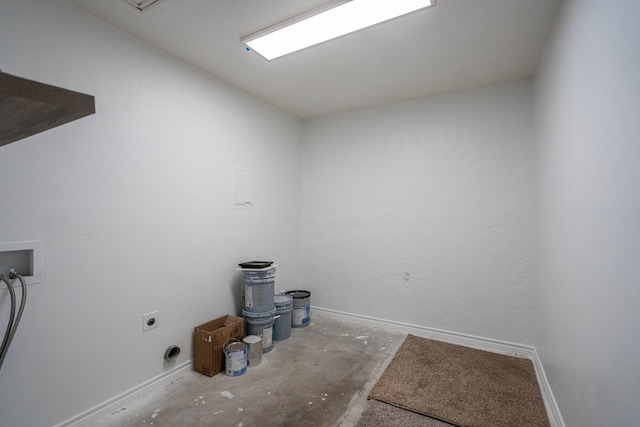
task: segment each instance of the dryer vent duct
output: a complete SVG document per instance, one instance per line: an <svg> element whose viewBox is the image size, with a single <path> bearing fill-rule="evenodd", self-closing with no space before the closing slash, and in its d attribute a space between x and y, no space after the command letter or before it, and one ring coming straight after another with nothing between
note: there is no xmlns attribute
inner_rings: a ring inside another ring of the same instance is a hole
<svg viewBox="0 0 640 427"><path fill-rule="evenodd" d="M136 8L137 10L142 11L146 8L160 0L125 0L126 2Z"/></svg>
<svg viewBox="0 0 640 427"><path fill-rule="evenodd" d="M164 356L164 360L168 362L174 362L180 354L181 351L179 347L175 345L170 345L165 352Z"/></svg>

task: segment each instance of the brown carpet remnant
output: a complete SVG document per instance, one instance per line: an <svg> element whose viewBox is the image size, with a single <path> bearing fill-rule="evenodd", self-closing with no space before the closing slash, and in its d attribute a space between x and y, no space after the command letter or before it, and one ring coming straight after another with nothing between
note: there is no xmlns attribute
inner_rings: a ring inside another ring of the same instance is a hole
<svg viewBox="0 0 640 427"><path fill-rule="evenodd" d="M369 399L374 399L463 427L549 427L550 425L531 360L483 351L461 346L408 335L391 362L369 394Z"/></svg>
<svg viewBox="0 0 640 427"><path fill-rule="evenodd" d="M453 425L433 418L375 400L367 400L367 406L355 427L448 427L452 427Z"/></svg>

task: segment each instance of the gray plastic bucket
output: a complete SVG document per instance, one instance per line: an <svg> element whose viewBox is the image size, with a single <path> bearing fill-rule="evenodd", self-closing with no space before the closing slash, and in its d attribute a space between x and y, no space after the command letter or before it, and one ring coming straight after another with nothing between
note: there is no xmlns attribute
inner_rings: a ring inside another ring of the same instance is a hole
<svg viewBox="0 0 640 427"><path fill-rule="evenodd" d="M224 343L223 350L225 354L225 374L233 377L243 375L247 370L247 347L244 343L234 339L233 342Z"/></svg>
<svg viewBox="0 0 640 427"><path fill-rule="evenodd" d="M249 312L256 313L263 313L272 310L274 306L273 295L274 295L275 279L274 277L261 278L262 277L244 277L244 309Z"/></svg>
<svg viewBox="0 0 640 427"><path fill-rule="evenodd" d="M293 297L292 326L294 328L304 327L309 325L310 321L310 297L311 293L309 291L301 290L287 291L286 294Z"/></svg>
<svg viewBox="0 0 640 427"><path fill-rule="evenodd" d="M271 278L275 277L276 271L276 266L272 266L268 268L258 269L247 269L243 268L241 270L243 274L244 278Z"/></svg>
<svg viewBox="0 0 640 427"><path fill-rule="evenodd" d="M255 313L244 310L242 312L245 322L245 332L250 335L256 335L262 337L262 353L267 353L273 349L273 326L276 314L276 309L273 305L271 311L259 313Z"/></svg>
<svg viewBox="0 0 640 427"><path fill-rule="evenodd" d="M248 347L247 365L251 368L256 366L260 364L262 359L262 338L256 335L249 335L245 337L244 336L243 341Z"/></svg>
<svg viewBox="0 0 640 427"><path fill-rule="evenodd" d="M291 334L291 329L292 319L291 321L293 306L293 297L289 295L274 295L274 302L276 309L276 313L279 317L275 321L273 339L277 341L287 340Z"/></svg>

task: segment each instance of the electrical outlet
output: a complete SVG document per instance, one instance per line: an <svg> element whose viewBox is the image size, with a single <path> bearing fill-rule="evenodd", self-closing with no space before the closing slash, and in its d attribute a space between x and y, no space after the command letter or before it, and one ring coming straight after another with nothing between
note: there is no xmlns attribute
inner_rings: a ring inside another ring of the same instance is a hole
<svg viewBox="0 0 640 427"><path fill-rule="evenodd" d="M142 317L143 323L142 328L143 332L150 330L159 326L159 311L154 311L143 315Z"/></svg>

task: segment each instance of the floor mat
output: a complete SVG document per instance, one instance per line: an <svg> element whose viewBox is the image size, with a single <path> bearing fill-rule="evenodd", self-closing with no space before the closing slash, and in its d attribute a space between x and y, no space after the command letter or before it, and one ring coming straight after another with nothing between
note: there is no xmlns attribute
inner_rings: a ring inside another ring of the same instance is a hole
<svg viewBox="0 0 640 427"><path fill-rule="evenodd" d="M366 408L355 427L378 427L382 426L387 427L452 427L452 424L446 423L427 416L410 411L382 402L375 400L368 400Z"/></svg>
<svg viewBox="0 0 640 427"><path fill-rule="evenodd" d="M408 335L391 362L369 394L369 398L377 400L464 427L550 427L532 362L527 359L502 355Z"/></svg>

